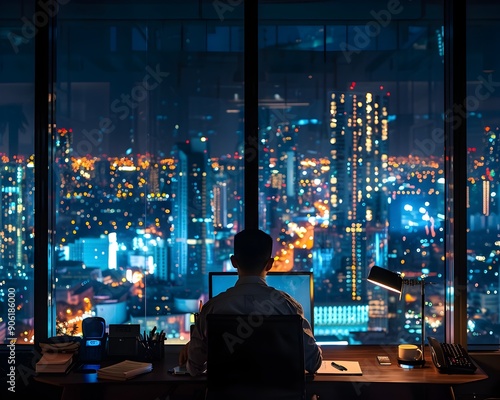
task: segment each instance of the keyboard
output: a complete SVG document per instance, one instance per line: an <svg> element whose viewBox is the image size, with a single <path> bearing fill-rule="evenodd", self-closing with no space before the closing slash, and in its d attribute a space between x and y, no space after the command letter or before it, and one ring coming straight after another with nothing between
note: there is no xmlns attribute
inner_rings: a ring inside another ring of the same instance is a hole
<svg viewBox="0 0 500 400"><path fill-rule="evenodd" d="M446 343L442 343L432 337L428 337L433 362L440 372L451 373L473 373L476 371L477 367L463 346L459 344Z"/></svg>

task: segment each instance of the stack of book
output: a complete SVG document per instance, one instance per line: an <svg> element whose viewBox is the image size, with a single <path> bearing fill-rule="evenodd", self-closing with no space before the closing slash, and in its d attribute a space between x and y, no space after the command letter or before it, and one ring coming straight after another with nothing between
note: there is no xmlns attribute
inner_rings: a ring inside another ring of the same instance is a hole
<svg viewBox="0 0 500 400"><path fill-rule="evenodd" d="M36 364L35 369L36 373L67 373L76 360L80 343L72 337L64 336L58 336L45 340L47 341L40 342L40 346L42 355L41 359Z"/></svg>
<svg viewBox="0 0 500 400"><path fill-rule="evenodd" d="M42 354L47 353L57 353L61 352L66 353L76 353L79 349L81 343L74 341L64 341L64 339L60 339L63 341L58 342L48 339L51 341L44 342L40 342L40 346Z"/></svg>
<svg viewBox="0 0 500 400"><path fill-rule="evenodd" d="M134 377L141 374L147 373L152 371L152 365L151 363L126 360L110 366L102 368L97 371L97 376L102 379L121 380L126 380Z"/></svg>
<svg viewBox="0 0 500 400"><path fill-rule="evenodd" d="M47 352L43 353L41 359L37 362L35 367L36 373L66 373L70 368L73 362L73 357L74 353L70 352Z"/></svg>

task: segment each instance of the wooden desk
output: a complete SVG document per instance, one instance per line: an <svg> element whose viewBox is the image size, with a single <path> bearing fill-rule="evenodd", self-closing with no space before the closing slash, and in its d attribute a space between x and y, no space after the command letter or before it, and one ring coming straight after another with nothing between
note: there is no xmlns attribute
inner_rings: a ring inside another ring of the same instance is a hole
<svg viewBox="0 0 500 400"><path fill-rule="evenodd" d="M180 392L178 398L190 398L192 393L204 391L207 377L176 376L167 371L177 365L180 346L166 345L165 350L165 359L158 361L153 361L153 370L149 373L138 376L126 381L118 381L98 379L96 373L85 373L79 372L75 369L66 375L40 374L35 377L36 381L62 388L61 400L150 400L173 400L172 393ZM106 360L103 366L109 365L122 360ZM183 397L185 392L189 393L188 397Z"/></svg>
<svg viewBox="0 0 500 400"><path fill-rule="evenodd" d="M437 370L432 362L430 355L430 350L426 349L426 365L422 368L406 369L399 366L397 362L397 346L331 346L323 350L323 358L329 359L358 361L364 374L360 376L338 375L333 376L323 375L315 375L313 381L332 381L376 383L405 383L451 385L457 385L486 379L488 377L479 367L474 374L445 374L441 373ZM377 355L388 355L392 361L392 365L388 366L380 366L376 358Z"/></svg>
<svg viewBox="0 0 500 400"><path fill-rule="evenodd" d="M321 400L330 399L380 399L386 397L390 400L399 399L442 399L453 399L452 389L456 386L487 379L488 377L479 367L474 374L444 374L439 372L434 365L430 356L430 350L426 347L426 365L422 368L406 369L399 366L397 362L397 346L328 346L323 349L323 359L358 361L363 372L362 376L336 375L316 375L308 378L307 388L309 393L318 394ZM388 355L393 365L387 366L380 366L376 358L377 355Z"/></svg>
<svg viewBox="0 0 500 400"><path fill-rule="evenodd" d="M451 398L450 387L486 379L487 375L479 367L475 374L441 374L434 366L427 351L425 368L403 369L397 365L397 346L323 346L323 355L325 359L346 360L358 361L364 373L360 376L336 375L316 375L307 377L308 394L318 394L321 400L356 398L380 399L383 394L390 394L390 398L441 399ZM154 363L153 371L124 382L120 381L98 380L96 373L85 374L73 371L66 375L38 375L35 379L40 382L61 387L63 391L62 400L97 400L101 399L140 400L154 399L159 400L192 399L194 394L203 392L205 385L205 377L174 376L167 371L177 364L179 346L166 346L165 359ZM391 366L380 366L375 357L379 355L389 355L392 362Z"/></svg>

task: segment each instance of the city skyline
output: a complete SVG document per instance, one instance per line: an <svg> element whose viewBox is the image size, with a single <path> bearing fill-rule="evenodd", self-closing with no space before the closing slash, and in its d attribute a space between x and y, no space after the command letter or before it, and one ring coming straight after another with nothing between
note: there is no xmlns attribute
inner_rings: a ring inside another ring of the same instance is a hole
<svg viewBox="0 0 500 400"><path fill-rule="evenodd" d="M172 255L173 245L169 250L168 239L164 232L168 232L171 225L162 226L161 218L153 216L150 227L145 225L146 219L136 221L136 225L131 224L135 210L128 199L144 198L146 203L159 207L161 213L174 208L174 203L168 200L173 193L181 193L179 187L189 187L188 181L180 186L174 182L180 172L189 170L175 161L175 157L157 160L158 166L153 168L146 155L144 157L98 159L92 160L75 157L71 162L61 156L59 166L62 172L60 199L61 205L59 213L64 209L64 205L76 202L68 209L76 213L81 221L77 224L69 221L69 225L79 229L60 229L64 225L58 225L59 245L68 244L68 248L83 240L96 239L102 234L117 233L112 245L118 249L126 242L131 243L141 237L137 229L142 230L145 239L147 235L163 239L166 253ZM327 241L339 240L339 232L331 229L331 224L324 225L324 221L330 221L330 213L325 211L325 199L316 191L328 185L330 170L332 166L331 157L309 158L295 151L297 161L297 177L304 173L311 178L307 184L297 179L295 187L301 187L303 192L286 212L291 218L285 229L277 239L281 241L281 246L277 246L277 263L286 271L290 264L313 270L317 279L323 284L315 284L317 320L315 324L319 332L323 331L325 337L332 336L339 328L325 328L321 317L331 325L346 326L342 305L345 300L341 297L338 289L352 287L352 279L340 270L334 268L324 259L333 258L331 251L335 246ZM444 173L441 164L434 159L410 158L387 156L387 176L383 184L387 186L387 198L392 199L391 214L387 217L391 247L385 250L387 254L387 265L392 269L399 270L402 265L421 265L413 272L426 271L432 277L439 280L439 265L445 263L441 255L444 251L442 222L444 218L442 211L444 207L444 194L439 191L439 185L444 185ZM137 270L134 274L128 277L138 291L143 290L135 284L141 280L140 275L163 275L163 281L175 282L176 274L170 270L151 263L151 259L164 260L161 264L165 266L168 255L161 256L158 252L150 254L143 249L146 241L135 250L122 250L122 257L117 256L116 265L121 261L126 270ZM225 184L241 175L242 161L240 153L235 153L232 157L218 158L206 154L206 158L200 158L206 172L218 177L212 180L213 188L222 188ZM368 311L388 307L386 294L378 293L375 298L370 299L364 288L360 293L363 298L359 305L371 304L365 309L361 309L360 314L349 318L355 320L351 326L360 329L387 329L391 318L381 318L380 313ZM242 212L235 212L233 219L226 219L226 226L214 227L214 243L218 245L225 243L221 255L213 254L214 260L213 271L227 268L221 260L228 257L232 249L228 243L235 229L242 226ZM437 290L428 294L437 301L428 303L430 308L439 311L429 313L428 324L439 332L442 315L442 299L444 294ZM496 187L496 176L491 174L493 159L488 166L483 162L472 163L477 174L477 184L482 186L486 175L489 189ZM119 206L128 214L113 224L110 219L107 232L101 224L105 221L95 217L115 214L118 210L115 206L117 201L122 201L130 206ZM472 207L484 206L484 199L490 199L490 192L481 190L469 198ZM20 162L14 162L10 180L15 184L12 191L5 191L4 196L11 196L15 191L16 184L27 184L18 180ZM294 254L290 255L291 238L302 236L302 228L314 235L312 240L305 237L304 242L294 247ZM241 205L242 184L241 180L231 184L239 189L228 200L232 201L232 209ZM487 129L485 136L484 152L488 154L498 154L490 148L496 136ZM405 317L419 315L418 302L413 301L410 293L407 303L411 306L410 313ZM488 290L473 294L476 303L484 304L486 296L491 289L488 285ZM333 314L326 314L321 304L326 302L338 308ZM418 318L409 325L407 334L417 335ZM287 180L271 173L266 182L282 182ZM196 153L204 153L208 148L196 146L204 144L202 138L196 138L200 143L194 147ZM491 203L494 207L488 220L498 218L496 202L492 198ZM276 196L276 188L281 187L271 185L272 192L267 191L265 186L260 189L269 195ZM365 276L370 263L366 262L359 271L361 278ZM184 146L182 153L187 160L193 148ZM176 322L180 336L188 323ZM482 156L481 149L473 149L470 153L471 157L477 154L479 161ZM70 150L62 141L60 145L61 155ZM88 251L95 252L98 244L91 244ZM491 307L498 307L498 303L487 302L491 313ZM185 289L190 289L189 284L176 283ZM127 231L133 231L125 236L130 239L125 240L120 237ZM217 219L222 220L221 215L229 215L219 210ZM498 277L497 266L489 270ZM221 170L231 168L225 178ZM289 154L291 148L285 146L282 151ZM215 224L216 217L209 215L210 222ZM154 187L155 191L147 193L146 187ZM288 137L285 129L280 137L283 139ZM174 311L169 304L164 312ZM369 312L372 316L371 321L365 319ZM207 270L201 271L200 276L206 276ZM81 231L88 231L90 235L81 235ZM284 162L285 170L292 164ZM167 190L173 185L177 185L175 190ZM438 258L433 261L432 254L437 254ZM12 254L19 254L14 246ZM213 189L206 189L205 196ZM379 257L377 261L383 261L385 257ZM384 241L378 238L379 246ZM418 254L409 256L405 253L414 253ZM136 264L129 264L131 260L135 260ZM141 268L142 261L147 268ZM31 169L24 167L25 173ZM66 255L71 259L71 251ZM477 228L489 225L484 223ZM149 288L154 291L153 283ZM81 208L74 208L79 203ZM285 249L289 254L282 254ZM113 284L111 278L108 284ZM30 208L26 207L27 214Z"/></svg>

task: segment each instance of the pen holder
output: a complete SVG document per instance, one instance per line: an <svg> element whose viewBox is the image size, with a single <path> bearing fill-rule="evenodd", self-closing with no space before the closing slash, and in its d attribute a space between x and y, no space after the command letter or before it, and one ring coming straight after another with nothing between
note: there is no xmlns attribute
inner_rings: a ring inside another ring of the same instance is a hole
<svg viewBox="0 0 500 400"><path fill-rule="evenodd" d="M139 343L139 357L143 360L147 361L158 360L162 360L165 355L165 346L162 341L155 341L153 342Z"/></svg>
<svg viewBox="0 0 500 400"><path fill-rule="evenodd" d="M166 338L165 332L162 329L158 334L156 326L150 331L148 335L144 329L144 334L137 335L136 339L138 343L138 355L140 359L148 361L164 359L164 342Z"/></svg>
<svg viewBox="0 0 500 400"><path fill-rule="evenodd" d="M140 342L138 345L139 351L139 358L142 360L149 361L156 360L160 360L164 358L164 345L163 340L157 340L153 341Z"/></svg>

